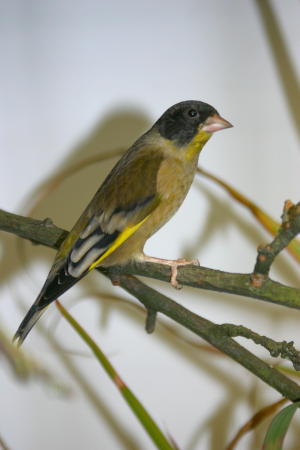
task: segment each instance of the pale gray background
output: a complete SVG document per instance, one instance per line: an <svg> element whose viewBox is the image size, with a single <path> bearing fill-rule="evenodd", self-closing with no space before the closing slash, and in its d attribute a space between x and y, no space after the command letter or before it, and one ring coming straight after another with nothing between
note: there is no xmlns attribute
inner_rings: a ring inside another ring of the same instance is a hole
<svg viewBox="0 0 300 450"><path fill-rule="evenodd" d="M212 0L158 1L20 1L0 1L0 207L12 211L23 211L35 188L62 169L87 157L130 144L172 104L185 99L200 99L211 103L235 127L213 137L201 155L201 166L225 179L279 220L284 199L299 200L300 135L299 86L299 1ZM99 343L125 380L164 430L172 435L181 449L222 449L239 427L260 407L280 397L230 361L190 348L160 329L152 336L145 335L143 317L127 306L101 300L107 294L126 295L95 274L63 297L63 302ZM38 382L20 383L13 377L7 365L1 360L0 383L0 434L12 450L152 449L153 445L101 368L88 354L86 347L62 319L53 306L41 321L64 347L80 354L71 358L74 364L93 387L95 404L91 405L76 382L36 327L23 348L46 365L63 382L72 388L72 396L67 398ZM147 244L147 253L163 257L198 257L203 265L222 270L248 272L253 268L257 245L270 239L248 212L231 200L227 194L207 180L197 178L186 201L174 219ZM295 340L300 348L299 329L300 313L252 300L184 288L180 293L163 283L155 285L192 310L218 323L227 322L240 323L278 339ZM53 251L26 245L22 247L26 262L22 266L14 238L1 232L0 253L1 261L0 324L12 336L26 309L37 295L51 264ZM69 179L47 198L34 214L38 218L50 217L59 225L69 229L116 159L83 170ZM277 263L271 274L278 279L299 286L299 270L286 255ZM240 448L259 448L261 437L242 440ZM267 357L266 351L250 346L258 354ZM102 293L99 300L91 295L97 291ZM298 441L290 437L290 449Z"/></svg>

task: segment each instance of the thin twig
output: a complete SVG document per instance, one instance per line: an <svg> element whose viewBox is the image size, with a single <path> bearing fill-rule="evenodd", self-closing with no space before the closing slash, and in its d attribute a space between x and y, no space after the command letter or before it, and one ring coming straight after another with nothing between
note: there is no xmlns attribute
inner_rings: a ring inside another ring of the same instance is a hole
<svg viewBox="0 0 300 450"><path fill-rule="evenodd" d="M227 182L205 170L201 167L198 167L197 172L207 178L219 185L234 199L249 210L257 220L264 228L266 230L273 235L276 235L281 225L277 222L260 207L247 197L237 190L231 185ZM294 259L295 261L300 262L300 240L294 239L286 248Z"/></svg>
<svg viewBox="0 0 300 450"><path fill-rule="evenodd" d="M265 246L260 246L258 249L258 254L252 277L252 280L255 287L260 287L268 277L271 266L275 258L292 240L300 231L300 202L294 206L291 201L286 201L284 207L282 218L282 225L279 230L274 239L271 243Z"/></svg>
<svg viewBox="0 0 300 450"><path fill-rule="evenodd" d="M156 321L157 315L157 311L153 309L148 309L147 312L145 327L146 331L150 334L154 332L155 328Z"/></svg>
<svg viewBox="0 0 300 450"><path fill-rule="evenodd" d="M257 299L296 309L300 309L300 289L287 286L277 282L269 278L260 286L254 286L251 278L252 274L247 274L231 273L192 265L178 267L178 272L177 279L180 284L211 291L228 293ZM61 243L67 235L67 231L60 229L48 221L43 221L29 218L10 213L0 210L0 229L12 233L29 240L49 247L58 249ZM122 266L115 266L110 270L111 276L115 274L117 279L119 274L125 273L135 275L140 275L164 281L169 282L170 278L170 270L166 265L148 262L132 262Z"/></svg>
<svg viewBox="0 0 300 450"><path fill-rule="evenodd" d="M151 263L135 265L127 265L118 270L118 278L120 286L140 300L146 308L161 312L198 335L242 365L262 380L292 401L300 400L300 387L294 382L258 358L225 334L221 327L193 313L164 295L145 285L134 277L121 274L131 268L140 269L138 274L142 274L142 267L147 268L148 276L152 276L169 281L170 273L166 272L164 266ZM232 288L231 282L238 280L246 275L228 274L198 267L183 267L179 274L179 282L192 285L195 283L199 287L203 287L203 276L207 270L211 279L220 280L226 290L226 279L230 290L234 292L252 297L267 296L269 301L274 301L275 287L291 293L290 305L295 304L295 296L298 303L296 307L300 308L300 290L287 287L269 280L272 286L272 290L261 295L261 290L251 287L248 274L244 280L244 286L239 284ZM25 218L0 211L0 226L6 230L51 247L57 248L59 243L65 237L67 232L52 225L48 226L43 222ZM116 271L106 271L106 275L115 278ZM206 280L206 289L213 289L212 285ZM261 289L266 289L266 282ZM221 291L220 286L214 290ZM245 290L245 283L249 284Z"/></svg>
<svg viewBox="0 0 300 450"><path fill-rule="evenodd" d="M293 401L300 399L300 387L281 373L264 362L226 335L220 326L200 316L195 314L172 300L168 297L149 287L133 276L120 275L119 280L119 285L128 292L142 302L147 309L153 308L169 317L193 332L229 356L286 397Z"/></svg>
<svg viewBox="0 0 300 450"><path fill-rule="evenodd" d="M238 337L238 336L250 339L255 343L264 347L269 352L272 357L276 357L281 356L281 358L286 359L291 361L296 371L300 371L300 352L294 348L294 341L288 342L284 341L280 342L277 342L270 338L259 334L246 327L240 325L226 324L218 325L224 332L227 336L234 337Z"/></svg>

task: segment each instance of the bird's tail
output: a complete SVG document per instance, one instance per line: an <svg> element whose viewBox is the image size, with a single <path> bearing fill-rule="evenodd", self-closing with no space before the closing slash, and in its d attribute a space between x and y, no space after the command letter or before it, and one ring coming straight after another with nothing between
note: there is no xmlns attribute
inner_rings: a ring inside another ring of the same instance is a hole
<svg viewBox="0 0 300 450"><path fill-rule="evenodd" d="M41 316L45 310L46 310L47 306L42 307L34 303L29 310L20 325L12 341L16 341L17 345L19 346L21 345L32 328Z"/></svg>
<svg viewBox="0 0 300 450"><path fill-rule="evenodd" d="M66 273L64 266L61 266L60 269L50 273L42 289L37 298L27 313L20 325L13 339L19 347L23 342L30 331L35 324L49 305L67 290L81 279L85 274L84 272L81 277L75 278Z"/></svg>

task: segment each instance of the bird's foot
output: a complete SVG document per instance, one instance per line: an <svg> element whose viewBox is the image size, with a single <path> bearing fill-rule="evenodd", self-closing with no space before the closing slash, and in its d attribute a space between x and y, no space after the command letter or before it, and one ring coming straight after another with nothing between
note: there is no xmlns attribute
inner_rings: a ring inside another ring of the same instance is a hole
<svg viewBox="0 0 300 450"><path fill-rule="evenodd" d="M144 261L167 265L171 267L171 277L170 281L172 286L177 289L181 289L183 287L177 282L178 267L182 266L191 265L195 265L199 266L200 264L199 260L197 259L190 259L192 260L183 259L171 260L153 257L145 255L144 254L143 259Z"/></svg>

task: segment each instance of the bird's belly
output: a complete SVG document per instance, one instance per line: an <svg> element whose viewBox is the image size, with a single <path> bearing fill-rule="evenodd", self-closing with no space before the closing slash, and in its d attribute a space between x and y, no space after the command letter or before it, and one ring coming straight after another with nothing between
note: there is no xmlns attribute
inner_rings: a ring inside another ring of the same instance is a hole
<svg viewBox="0 0 300 450"><path fill-rule="evenodd" d="M167 170L172 169L172 174L161 173L158 178L157 189L161 199L160 203L147 219L134 234L129 237L123 244L104 260L100 265L105 267L114 265L123 264L130 260L142 254L144 246L149 237L151 236L169 220L178 209L184 200L189 190L195 174L195 170L186 173L183 167L172 167L168 166Z"/></svg>

